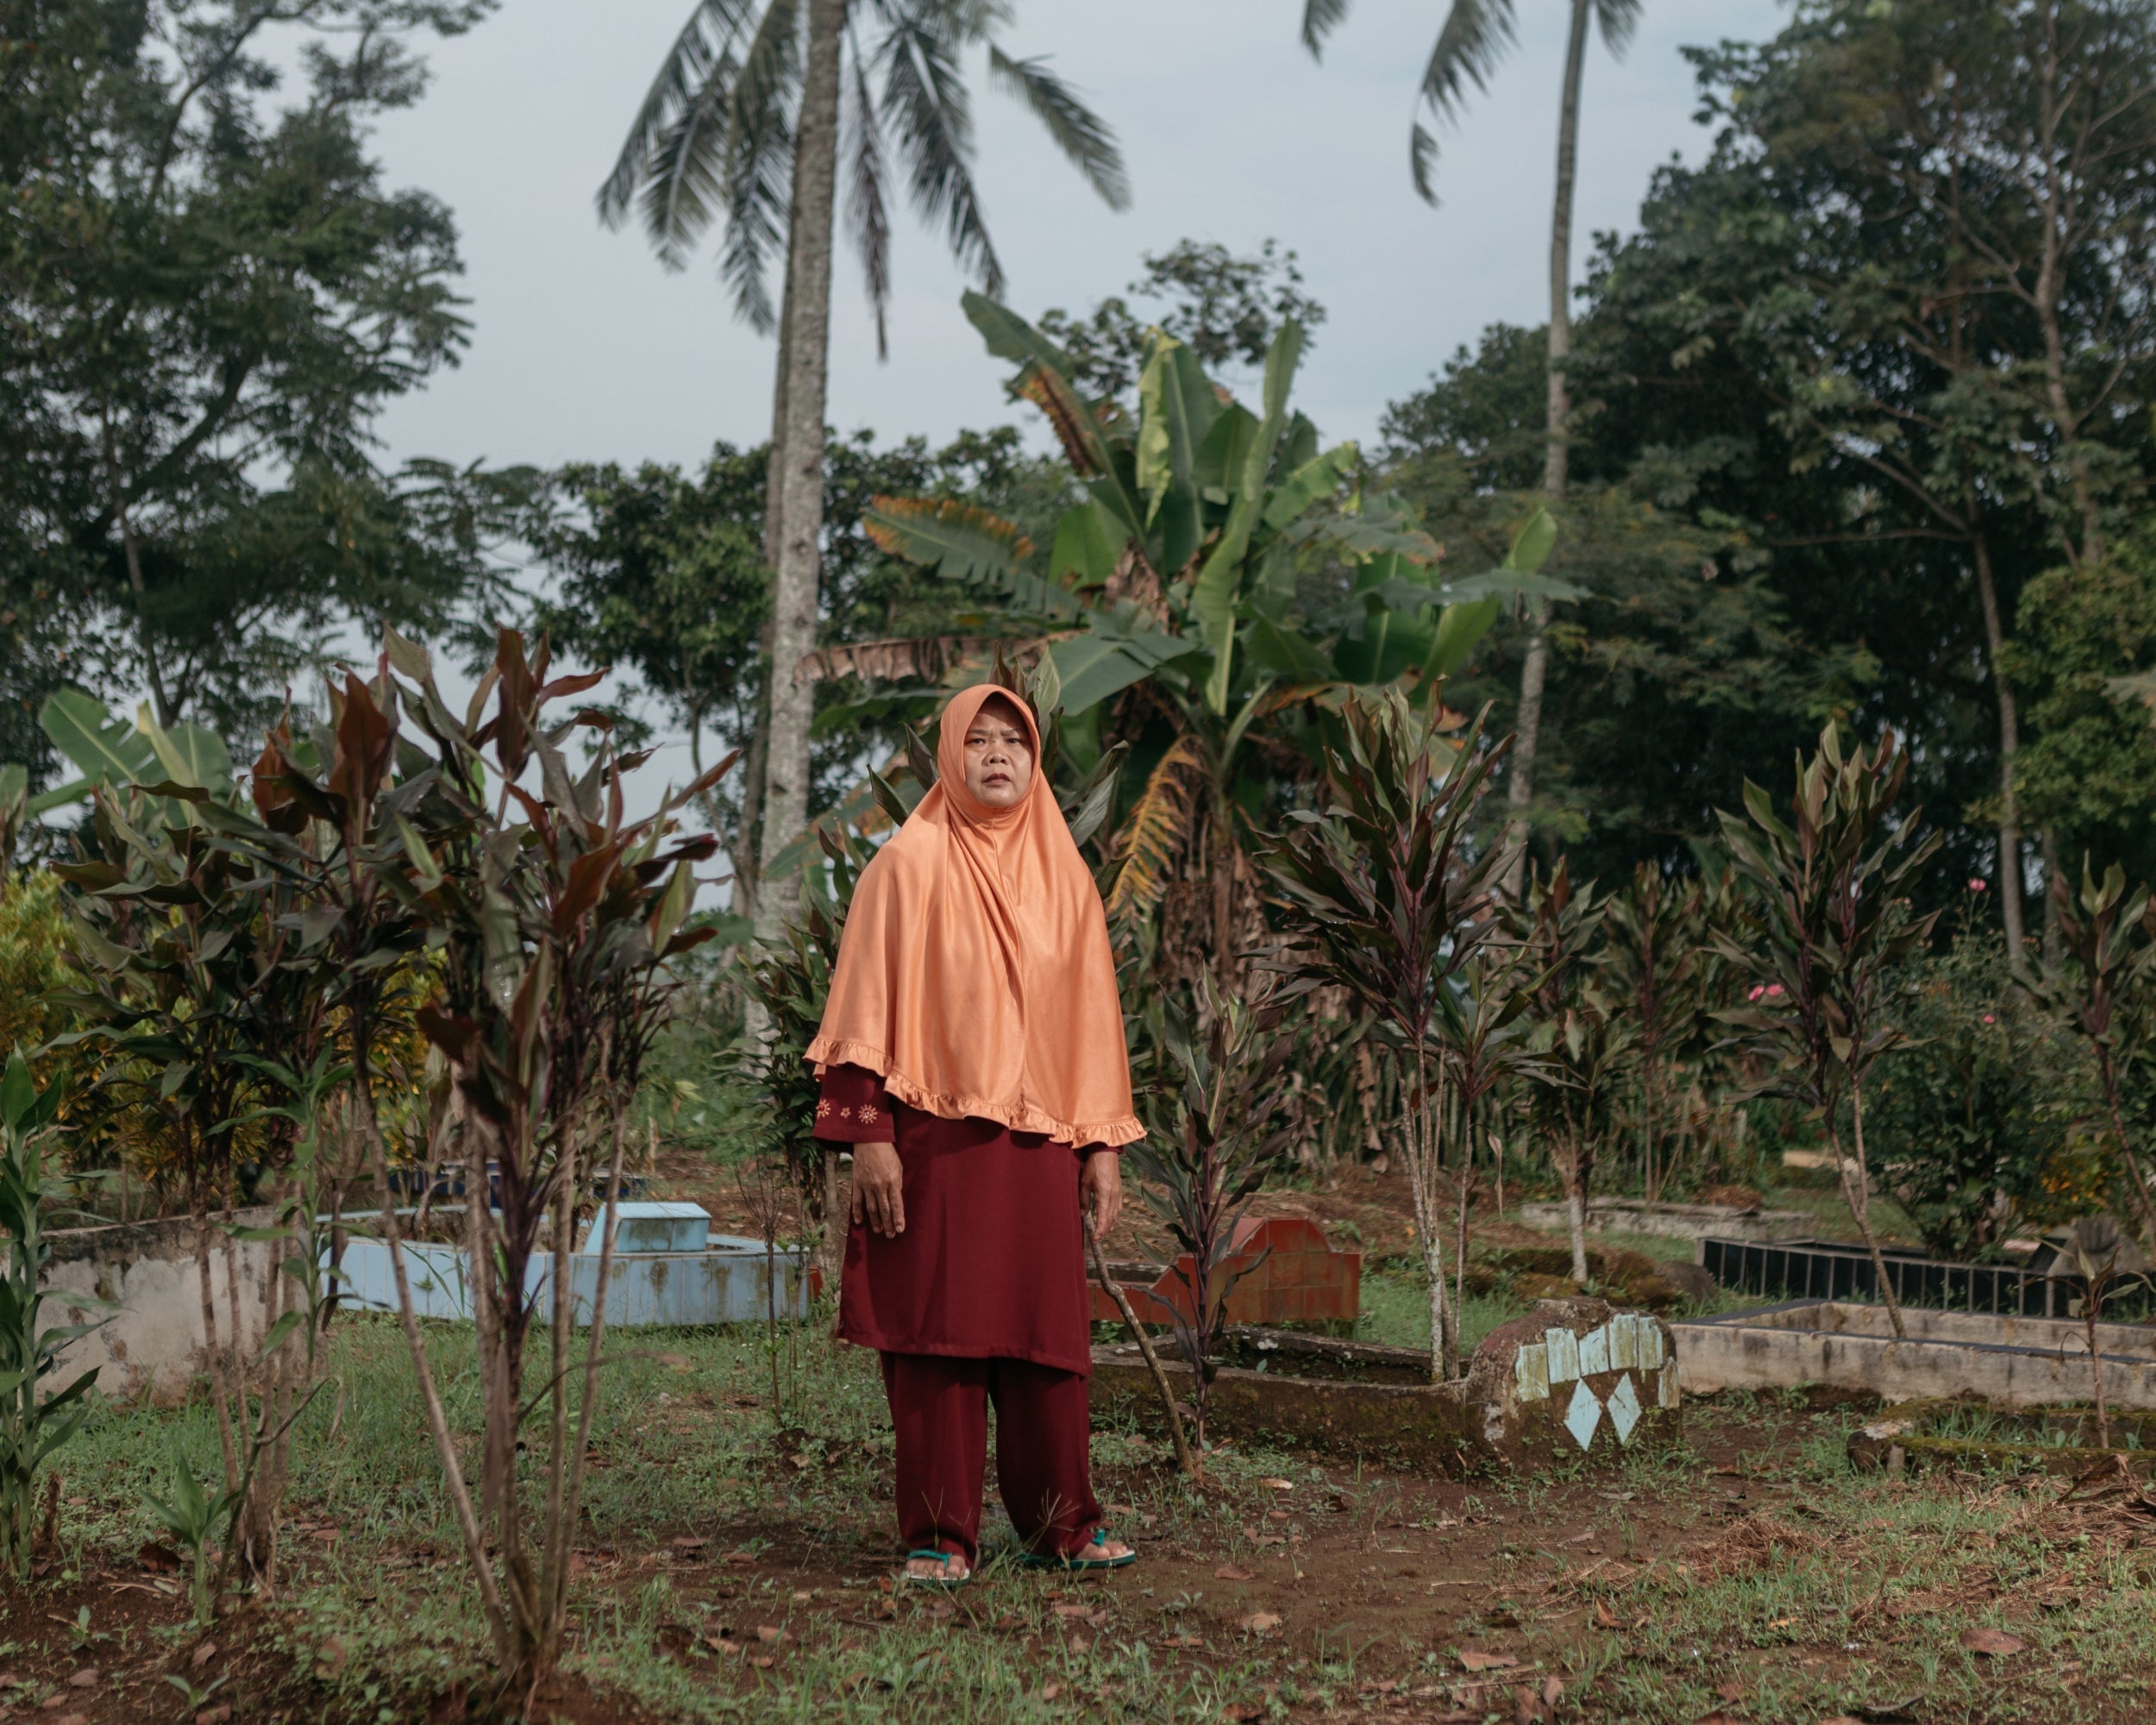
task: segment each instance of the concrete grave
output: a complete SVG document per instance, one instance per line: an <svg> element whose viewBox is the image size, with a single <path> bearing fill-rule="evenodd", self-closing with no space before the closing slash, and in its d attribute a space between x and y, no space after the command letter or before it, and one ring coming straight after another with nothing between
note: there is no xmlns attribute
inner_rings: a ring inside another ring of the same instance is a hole
<svg viewBox="0 0 2156 1725"><path fill-rule="evenodd" d="M1891 1404L1930 1398L1974 1397L2002 1409L2025 1409L2090 1399L2092 1382L2085 1333L2079 1321L1903 1307L1906 1339L1896 1339L1883 1306L1809 1300L1673 1324L1683 1385L1689 1394L1709 1394L1726 1389L1774 1389L1809 1383L1875 1394ZM2156 1410L2156 1328L2104 1322L2096 1327L2106 1401L2120 1410Z"/></svg>
<svg viewBox="0 0 2156 1725"><path fill-rule="evenodd" d="M205 1342L195 1222L189 1217L48 1232L51 1253L43 1287L56 1297L43 1308L45 1323L101 1322L100 1328L67 1345L60 1356L58 1379L64 1383L87 1369L96 1368L97 1392L114 1400L148 1399L166 1404L183 1399L204 1363ZM244 1348L257 1346L266 1325L264 1302L273 1248L266 1242L231 1240L213 1223L210 1258L212 1302L222 1339L229 1336L231 1288L236 1279ZM274 1224L274 1211L265 1208L235 1213L236 1226L259 1228ZM108 1308L67 1306L69 1293L110 1303Z"/></svg>
<svg viewBox="0 0 2156 1725"><path fill-rule="evenodd" d="M821 1277L805 1248L768 1250L757 1239L709 1235L709 1215L699 1206L674 1202L625 1202L621 1206L615 1253L610 1266L605 1318L609 1327L688 1327L766 1320L774 1306L780 1319L805 1316ZM415 1310L423 1317L468 1320L473 1315L464 1250L459 1244L405 1241L403 1249ZM386 1240L354 1232L343 1245L340 1299L362 1309L393 1312L398 1306ZM588 1324L598 1291L603 1235L595 1225L570 1258L572 1308L578 1326ZM543 1321L551 1312L554 1254L540 1251L528 1264L524 1293ZM344 1220L354 1229L368 1225L371 1216L354 1214Z"/></svg>
<svg viewBox="0 0 2156 1725"><path fill-rule="evenodd" d="M1239 1359L1265 1355L1263 1369L1224 1364L1213 1380L1211 1430L1221 1435L1376 1455L1460 1473L1500 1465L1532 1468L1583 1455L1600 1463L1677 1434L1680 1395L1668 1326L1650 1314L1617 1310L1602 1301L1580 1298L1546 1302L1483 1339L1463 1377L1443 1384L1427 1382L1427 1353L1261 1330L1231 1331L1227 1354ZM1097 1411L1119 1411L1146 1422L1157 1419L1156 1393L1133 1344L1095 1348L1091 1398ZM1163 1339L1156 1344L1180 1399L1188 1400L1188 1373Z"/></svg>
<svg viewBox="0 0 2156 1725"><path fill-rule="evenodd" d="M1850 1434L1845 1448L1853 1467L1897 1475L1940 1469L2053 1474L2081 1479L2092 1476L2146 1479L2156 1473L2156 1414L2115 1413L2109 1418L2110 1447L2100 1446L2101 1432L2091 1408L2036 1408L2004 1415L1986 1411L1972 1423L1971 1402L1959 1400L1928 1399L1890 1407Z"/></svg>

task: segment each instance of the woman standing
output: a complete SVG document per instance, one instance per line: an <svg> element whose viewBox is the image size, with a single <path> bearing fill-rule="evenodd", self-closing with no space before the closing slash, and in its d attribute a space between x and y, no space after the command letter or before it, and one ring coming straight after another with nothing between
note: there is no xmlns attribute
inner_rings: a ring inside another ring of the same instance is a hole
<svg viewBox="0 0 2156 1725"><path fill-rule="evenodd" d="M1031 1560L1081 1568L1120 1566L1137 1556L1105 1528L1089 1478L1090 1314L1081 1206L1105 1236L1122 1208L1119 1148L1144 1135L1133 1112L1119 999L1100 899L1038 764L1038 733L1025 705L991 685L964 690L946 706L938 741L938 780L857 881L820 1031L807 1052L822 1077L817 1137L853 1147L852 1219L842 1277L839 1334L879 1352L897 1443L897 1513L911 1580L955 1586L970 1578L976 1559L989 1401L996 1407L1000 1494Z"/></svg>

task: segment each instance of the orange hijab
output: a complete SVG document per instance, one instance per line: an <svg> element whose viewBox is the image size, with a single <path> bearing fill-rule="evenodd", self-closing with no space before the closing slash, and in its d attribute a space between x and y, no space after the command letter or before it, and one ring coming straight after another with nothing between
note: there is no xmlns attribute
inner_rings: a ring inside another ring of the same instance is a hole
<svg viewBox="0 0 2156 1725"><path fill-rule="evenodd" d="M981 1118L1073 1145L1128 1144L1144 1136L1133 1109L1122 1014L1102 901L1041 769L1037 728L1024 701L1006 696L1030 736L1034 767L1025 797L1007 810L981 804L965 786L964 737L984 704L1003 691L986 683L954 695L943 712L937 751L938 781L862 873L851 902L824 1018L806 1057L818 1066L854 1063L881 1075L888 1092L912 1107L948 1119Z"/></svg>

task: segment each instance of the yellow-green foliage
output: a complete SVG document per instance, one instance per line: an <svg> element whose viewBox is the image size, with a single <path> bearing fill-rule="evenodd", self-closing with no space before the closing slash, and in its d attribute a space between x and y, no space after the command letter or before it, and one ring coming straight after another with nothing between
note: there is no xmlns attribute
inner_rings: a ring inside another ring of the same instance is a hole
<svg viewBox="0 0 2156 1725"><path fill-rule="evenodd" d="M54 990L66 988L71 979L63 958L69 944L69 919L56 877L42 870L16 874L5 881L0 901L0 1057L18 1045L28 1055L74 1025L71 1016L48 998ZM51 1060L32 1060L41 1083L46 1079Z"/></svg>

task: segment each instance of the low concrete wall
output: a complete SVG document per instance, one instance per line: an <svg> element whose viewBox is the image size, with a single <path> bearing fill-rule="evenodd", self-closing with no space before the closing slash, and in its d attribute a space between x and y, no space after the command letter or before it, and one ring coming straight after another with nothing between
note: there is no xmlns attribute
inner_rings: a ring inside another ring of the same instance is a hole
<svg viewBox="0 0 2156 1725"><path fill-rule="evenodd" d="M1689 1394L1708 1394L1730 1388L1771 1389L1809 1383L1876 1394L1891 1404L1929 1398L1979 1397L2002 1409L2022 1409L2088 1400L2093 1387L2084 1331L2077 1321L1902 1308L1907 1339L1896 1339L1883 1307L1826 1302L1802 1302L1715 1317L1681 1321L1672 1326L1683 1386ZM2104 1323L2097 1330L2107 1403L2122 1410L2156 1410L2156 1329Z"/></svg>
<svg viewBox="0 0 2156 1725"><path fill-rule="evenodd" d="M46 1323L101 1322L102 1327L66 1346L60 1356L59 1378L63 1383L94 1366L98 1392L116 1400L146 1396L162 1402L182 1399L204 1364L205 1345L193 1220L181 1218L53 1232L46 1236L52 1252L43 1287L57 1297L44 1307ZM230 1335L229 1254L238 1279L243 1347L256 1346L265 1329L264 1299L273 1251L266 1242L233 1242L213 1222L211 1257L213 1303L222 1335ZM265 1208L235 1213L237 1225L256 1228L274 1223L274 1211ZM70 1293L110 1302L115 1309L66 1305Z"/></svg>
<svg viewBox="0 0 2156 1725"><path fill-rule="evenodd" d="M1590 1201L1587 1222L1589 1232L1614 1232L1658 1237L1699 1239L1708 1236L1743 1240L1773 1241L1801 1236L1816 1225L1816 1218L1802 1212L1739 1209L1733 1207L1666 1203L1650 1204L1639 1200L1608 1199ZM1523 1204L1519 1214L1527 1226L1561 1233L1570 1228L1570 1207L1561 1201Z"/></svg>

